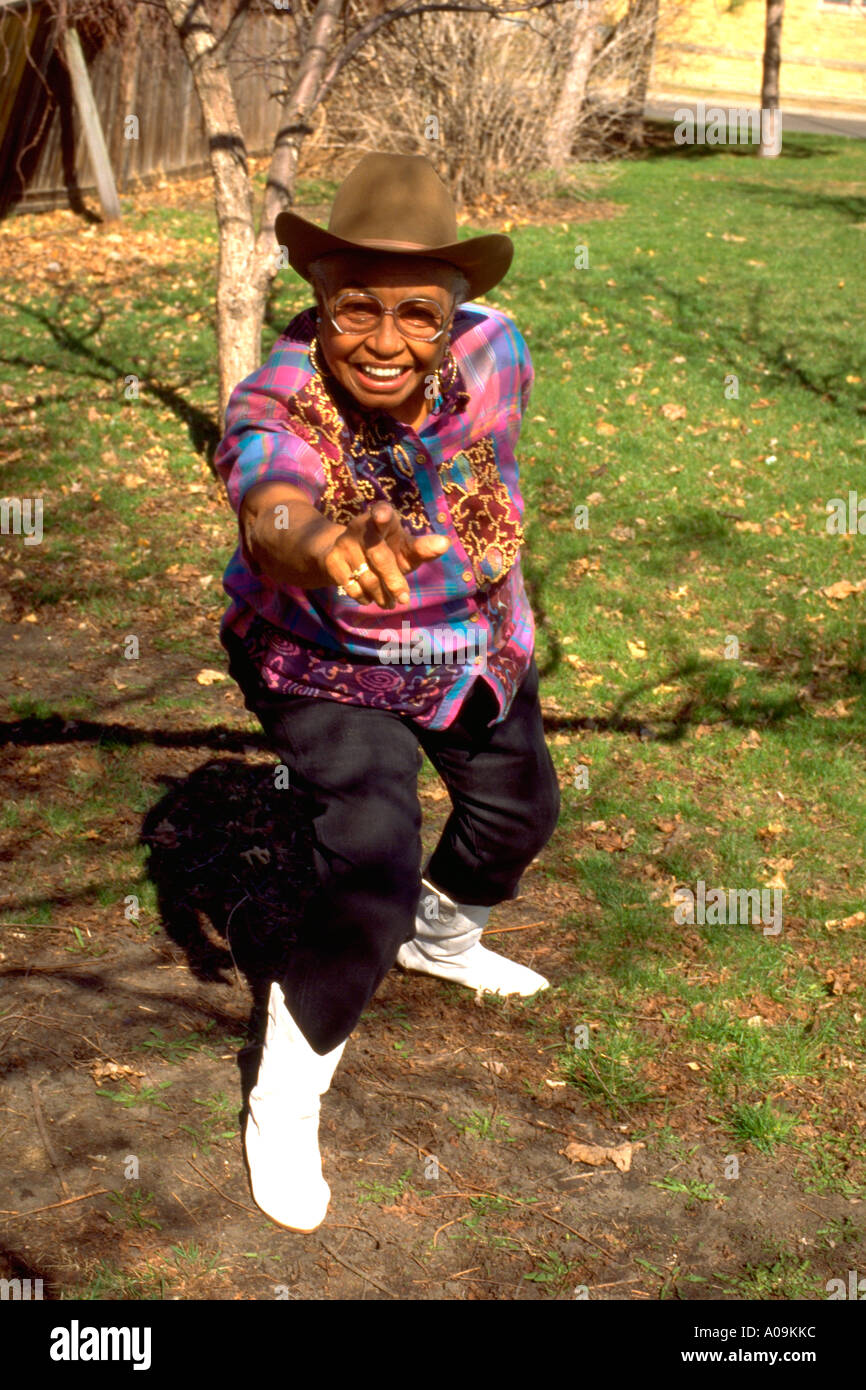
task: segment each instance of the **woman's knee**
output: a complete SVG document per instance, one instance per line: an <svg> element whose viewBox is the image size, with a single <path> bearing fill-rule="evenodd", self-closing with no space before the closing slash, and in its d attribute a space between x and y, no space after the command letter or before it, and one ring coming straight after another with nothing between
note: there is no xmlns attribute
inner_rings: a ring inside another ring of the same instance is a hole
<svg viewBox="0 0 866 1390"><path fill-rule="evenodd" d="M551 777L541 778L533 787L531 795L512 807L510 815L497 819L496 825L486 827L487 833L479 837L478 848L488 861L510 862L514 865L527 864L539 854L548 843L556 828L560 812L560 793L557 779L554 772Z"/></svg>

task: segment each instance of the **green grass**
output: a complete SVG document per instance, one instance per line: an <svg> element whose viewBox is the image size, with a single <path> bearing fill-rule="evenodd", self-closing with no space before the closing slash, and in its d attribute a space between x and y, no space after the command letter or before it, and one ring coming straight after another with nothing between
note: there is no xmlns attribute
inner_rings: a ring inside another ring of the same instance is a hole
<svg viewBox="0 0 866 1390"><path fill-rule="evenodd" d="M652 1181L650 1185L672 1193L681 1193L696 1201L718 1202L728 1200L727 1196L719 1191L714 1184L705 1182L695 1179L682 1179L669 1175L662 1179Z"/></svg>
<svg viewBox="0 0 866 1390"><path fill-rule="evenodd" d="M828 599L822 588L862 578L864 536L827 533L827 502L860 491L866 430L866 345L860 328L866 292L866 174L860 142L789 134L779 160L722 148L657 151L602 173L581 165L571 172L586 193L549 226L514 225L515 264L488 300L511 314L527 338L537 377L518 446L528 525L523 564L538 623L537 656L564 809L540 872L578 889L582 908L558 921L575 945L554 990L524 1005L484 1000L497 1017L516 1017L545 1048L552 1071L596 1110L662 1147L690 1104L715 1125L720 1149L786 1155L808 1190L863 1196L865 1154L849 1097L864 1078L863 924L828 928L861 910L866 822L861 751L866 737L864 593ZM207 432L215 430L214 220L208 203L183 208L127 202L126 235L154 251L109 292L84 273L68 293L42 275L0 292L0 387L10 408L6 494L32 493L34 452L50 521L37 557L17 551L9 591L19 612L92 622L81 642L118 668L126 633L153 633L136 667L144 692L118 691L119 719L169 723L174 712L212 718L209 692L148 677L148 655L217 665L222 570L235 544L234 518L208 499ZM128 850L108 872L85 874L87 854L105 854L88 836L159 796L143 749L105 742L98 767L75 773L59 791L46 768L0 815L0 833L68 854L73 873L109 908L141 881L141 859ZM757 924L677 924L671 893L700 880L729 890L783 885L783 932L768 938ZM6 718L100 717L104 703L85 688L58 711L36 686L6 697ZM262 352L311 296L293 274L282 274L275 287ZM52 922L58 910L29 888L14 922ZM395 1050L409 1050L411 1023L395 1012ZM615 217L591 217L597 199L615 203ZM139 399L124 398L126 375L140 377ZM323 203L334 189L325 183L301 191ZM575 270L575 245L588 246L589 267ZM171 583L171 567L187 564L195 576ZM588 1047L572 1046L577 1025L588 1027ZM507 1137L479 1122L466 1135ZM758 1278L775 1288L772 1264Z"/></svg>
<svg viewBox="0 0 866 1390"><path fill-rule="evenodd" d="M220 1091L205 1099L195 1098L193 1103L201 1108L201 1123L196 1125L181 1125L180 1129L189 1134L193 1140L197 1149L208 1155L213 1144L236 1139L238 1132L236 1120L237 1105L224 1092ZM167 1060L180 1061L184 1059L180 1056L172 1056Z"/></svg>
<svg viewBox="0 0 866 1390"><path fill-rule="evenodd" d="M784 1253L759 1265L748 1265L744 1274L734 1276L717 1275L720 1284L737 1299L754 1300L813 1300L826 1297L825 1281L818 1275L810 1271L810 1260Z"/></svg>
<svg viewBox="0 0 866 1390"><path fill-rule="evenodd" d="M406 1169L398 1178L389 1183L377 1181L370 1182L362 1181L358 1183L360 1191L356 1201L362 1205L368 1203L394 1203L402 1196L404 1192L412 1188L411 1180L412 1167Z"/></svg>
<svg viewBox="0 0 866 1390"><path fill-rule="evenodd" d="M154 1199L154 1194L138 1188L109 1193L109 1200L115 1208L115 1213L109 1213L109 1219L125 1225L132 1229L161 1229L161 1224L152 1217L146 1214L146 1209L152 1206Z"/></svg>
<svg viewBox="0 0 866 1390"><path fill-rule="evenodd" d="M178 1064L201 1051L213 1056L212 1042L209 1036L215 1026L212 1020L203 1026L201 1030L194 1030L178 1038L166 1038L160 1029L153 1027L149 1030L152 1036L140 1044L141 1049L156 1054L169 1063Z"/></svg>
<svg viewBox="0 0 866 1390"><path fill-rule="evenodd" d="M482 1110L473 1110L468 1116L455 1120L449 1116L449 1122L462 1134L480 1141L491 1140L510 1143L517 1142L508 1132L510 1126L507 1118Z"/></svg>
<svg viewBox="0 0 866 1390"><path fill-rule="evenodd" d="M169 1110L168 1104L160 1098L159 1093L170 1086L172 1082L161 1082L154 1085L143 1086L137 1089L127 1086L117 1091L113 1091L105 1088L98 1088L97 1093L100 1097L111 1101L128 1109L135 1108L141 1105L152 1104L164 1110Z"/></svg>

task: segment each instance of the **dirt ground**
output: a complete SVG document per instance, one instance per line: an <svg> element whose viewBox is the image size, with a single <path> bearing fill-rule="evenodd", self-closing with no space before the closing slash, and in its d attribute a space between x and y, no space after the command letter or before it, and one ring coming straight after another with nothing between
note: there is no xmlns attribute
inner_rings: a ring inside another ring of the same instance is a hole
<svg viewBox="0 0 866 1390"><path fill-rule="evenodd" d="M95 863L115 844L147 843L160 914L138 924L76 892L55 891L55 926L0 929L0 1067L4 1081L0 1109L0 1277L43 1278L45 1298L320 1299L718 1299L756 1296L743 1281L750 1266L791 1268L797 1249L809 1250L811 1278L834 1278L855 1250L821 1247L820 1228L858 1215L863 1206L837 1194L804 1195L782 1160L753 1153L722 1201L698 1201L653 1185L667 1175L716 1182L729 1145L680 1075L665 1079L679 1150L654 1142L650 1108L616 1123L563 1080L555 1062L571 1034L581 975L581 927L597 910L567 875L556 876L556 843L525 877L521 898L494 911L489 944L548 974L554 987L534 1000L476 1000L469 990L392 970L350 1041L322 1108L322 1151L333 1198L325 1224L310 1236L293 1235L273 1225L250 1200L239 1135L243 1076L255 1068L257 978L278 934L285 941L310 889L303 826L289 823L264 742L246 731L240 696L226 684L202 691L202 708L162 715L157 729L124 704L136 691L117 692L110 656L89 645L85 656L72 621L67 628L5 623L0 638L2 688L33 688L50 707L61 707L78 688L101 692L99 713L89 722L33 717L0 724L0 770L11 798L34 792L33 766L47 768L56 787L101 743L136 745L153 797L145 814L131 810L91 836ZM43 880L56 881L63 837L25 839L7 830L0 843L3 913ZM572 1141L632 1149L628 1170L569 1161L563 1150ZM445 790L433 786L422 794L428 847L445 818ZM164 655L160 675L177 683L196 669L196 660Z"/></svg>

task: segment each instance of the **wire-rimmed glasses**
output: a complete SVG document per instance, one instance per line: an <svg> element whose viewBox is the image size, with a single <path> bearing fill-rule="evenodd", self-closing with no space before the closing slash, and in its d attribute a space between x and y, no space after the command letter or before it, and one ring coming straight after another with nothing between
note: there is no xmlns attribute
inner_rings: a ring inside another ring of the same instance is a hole
<svg viewBox="0 0 866 1390"><path fill-rule="evenodd" d="M326 305L327 316L338 333L366 335L376 330L385 315L391 315L398 331L405 337L430 342L436 341L444 330L448 315L437 301L424 297L412 296L402 300L391 309L387 309L378 298L370 292L346 291L337 296L332 309Z"/></svg>

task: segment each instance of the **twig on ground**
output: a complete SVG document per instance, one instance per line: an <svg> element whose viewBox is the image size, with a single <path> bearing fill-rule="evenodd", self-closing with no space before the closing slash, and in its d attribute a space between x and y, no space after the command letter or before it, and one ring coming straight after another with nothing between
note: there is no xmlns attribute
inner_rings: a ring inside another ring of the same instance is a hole
<svg viewBox="0 0 866 1390"><path fill-rule="evenodd" d="M461 1217L457 1218L445 1223L438 1228L434 1234L433 1241L433 1247L436 1248L436 1244L439 1234L451 1226L470 1220L475 1214L473 1211Z"/></svg>
<svg viewBox="0 0 866 1390"><path fill-rule="evenodd" d="M201 1177L226 1201L244 1211L254 1215L259 1215L257 1210L236 1201L223 1192L211 1178L205 1173L196 1167L192 1160L187 1160L190 1167Z"/></svg>
<svg viewBox="0 0 866 1390"><path fill-rule="evenodd" d="M81 1032L65 1027L49 1016L41 1015L14 1015L20 1017L26 1021L35 1023L39 1026L49 1026L64 1032L74 1037L79 1037L86 1043L108 1060L116 1063L116 1059L106 1052L98 1045Z"/></svg>
<svg viewBox="0 0 866 1390"><path fill-rule="evenodd" d="M69 1190L64 1180L59 1160L49 1137L43 1114L37 1085L36 1081L31 1081L30 1086L35 1120L47 1155L57 1174L59 1184L64 1197L68 1196Z"/></svg>
<svg viewBox="0 0 866 1390"><path fill-rule="evenodd" d="M490 936L501 933L527 930L538 927L553 925L550 923L540 921L533 923L522 925L496 928L484 931L484 937Z"/></svg>
<svg viewBox="0 0 866 1390"><path fill-rule="evenodd" d="M343 1257L339 1255L328 1246L320 1240L320 1244L328 1255L353 1273L378 1289L391 1299L398 1299L396 1295L372 1276L356 1267Z"/></svg>
<svg viewBox="0 0 866 1390"><path fill-rule="evenodd" d="M450 1170L437 1158L438 1166L450 1176L455 1183L459 1182L475 1190L472 1195L489 1197L533 1210L541 1217L564 1228L577 1238L592 1245L606 1255L611 1254L602 1245L549 1214L538 1208L536 1204L522 1201L500 1193L492 1193L484 1189L478 1188L469 1180ZM436 1157L426 1149L402 1135L397 1131L392 1130L393 1134L403 1142L408 1144L426 1157ZM457 1218L448 1225L468 1218ZM447 1195L469 1196L471 1194L442 1194ZM447 1227L439 1227L440 1231Z"/></svg>
<svg viewBox="0 0 866 1390"><path fill-rule="evenodd" d="M171 1195L183 1208L191 1219L198 1224L198 1220L178 1195L169 1189Z"/></svg>
<svg viewBox="0 0 866 1390"><path fill-rule="evenodd" d="M385 1094L422 1101L439 1110L441 1102L420 1093L413 1093L395 1090L391 1088L373 1085L373 1091L381 1094ZM367 1085L371 1084L364 1075L364 1084Z"/></svg>
<svg viewBox="0 0 866 1390"><path fill-rule="evenodd" d="M58 974L68 971L75 971L87 969L93 970L97 965L101 967L110 964L116 964L120 957L114 956L109 958L104 954L86 961L71 962L63 964L40 966L35 965L3 967L0 971L0 976L23 975L27 978L31 976Z"/></svg>
<svg viewBox="0 0 866 1390"><path fill-rule="evenodd" d="M368 1235L373 1240L376 1247L380 1248L381 1242L375 1234L367 1228L359 1225L351 1225L344 1223L328 1222L329 1228L360 1231Z"/></svg>
<svg viewBox="0 0 866 1390"><path fill-rule="evenodd" d="M55 1209L86 1200L97 1195L104 1195L108 1189L97 1189L80 1196L67 1198L61 1201L25 1211L16 1211L4 1209L0 1209L0 1214L14 1217L25 1217Z"/></svg>

